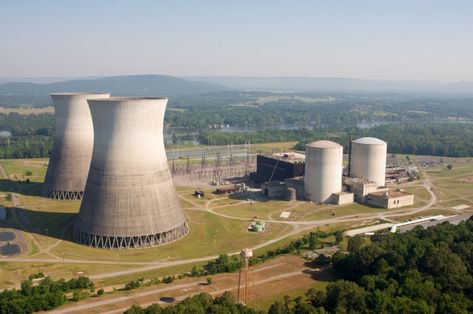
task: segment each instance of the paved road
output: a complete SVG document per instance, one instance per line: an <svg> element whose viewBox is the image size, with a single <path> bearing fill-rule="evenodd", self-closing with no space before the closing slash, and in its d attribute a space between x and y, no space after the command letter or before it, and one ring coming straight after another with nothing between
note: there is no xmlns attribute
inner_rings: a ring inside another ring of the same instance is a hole
<svg viewBox="0 0 473 314"><path fill-rule="evenodd" d="M289 221L261 220L268 223L277 223L291 225L294 229L279 237L264 242L252 247L254 249L262 248L286 238L312 228L332 223L354 222L372 219L379 219L411 215L428 209L436 203L437 198L431 189L431 184L429 179L427 178L423 185L431 196L429 203L421 207L408 210L397 210L384 213L358 214L321 220L309 221ZM207 261L217 259L217 255L208 256L188 259L168 261L134 262L106 261L101 261L74 259L63 259L59 257L36 259L38 258L0 258L0 260L19 262L34 262L57 263L84 264L98 264L111 265L109 264L144 266L142 267L134 267L130 269L90 276L93 280L102 279L148 271L168 267ZM200 210L205 210L216 215L231 219L248 220L247 218L236 217L219 213L194 202L190 202ZM229 255L239 254L239 252L229 252ZM44 248L43 252L49 253Z"/></svg>
<svg viewBox="0 0 473 314"><path fill-rule="evenodd" d="M50 311L47 313L54 314L64 314L74 312L84 312L91 309L110 304L113 304L138 298L165 292L188 288L199 285L199 283L190 283L186 284L173 285L166 287L158 287L154 289L143 292L137 293L127 296L116 297L110 298L104 300L70 306L65 307L57 310ZM254 282L255 286L270 282L292 277L292 276L299 275L303 272L301 270L293 272L285 273ZM122 313L126 308L122 309L118 309L108 313ZM229 291L237 289L237 286L232 286L224 290ZM189 294L184 296L179 297L179 299L183 299L193 294Z"/></svg>

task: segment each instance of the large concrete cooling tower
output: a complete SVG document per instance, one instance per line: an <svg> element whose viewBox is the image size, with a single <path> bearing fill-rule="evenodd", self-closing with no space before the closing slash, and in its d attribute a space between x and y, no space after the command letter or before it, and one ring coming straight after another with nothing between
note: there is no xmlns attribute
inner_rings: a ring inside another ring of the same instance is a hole
<svg viewBox="0 0 473 314"><path fill-rule="evenodd" d="M163 125L167 99L149 98L129 98L113 97L107 100L97 99L88 101L93 121L94 135L94 142L92 159L79 215L74 228L74 240L91 246L105 248L132 248L161 245L177 240L188 232L188 225L175 191L165 152L163 137Z"/></svg>
<svg viewBox="0 0 473 314"><path fill-rule="evenodd" d="M365 179L376 182L378 186L384 186L385 184L386 163L387 153L387 143L379 139L370 137L365 137L352 141L351 162L351 170L350 177Z"/></svg>
<svg viewBox="0 0 473 314"><path fill-rule="evenodd" d="M343 154L343 147L336 143L324 140L320 140L309 144L306 147L306 156L304 182L306 197L311 200L318 203L327 203L332 202L332 194L341 192L342 186Z"/></svg>
<svg viewBox="0 0 473 314"><path fill-rule="evenodd" d="M56 199L77 200L82 198L92 154L93 142L93 130L90 112L87 102L87 98L108 98L110 94L66 93L60 94L52 94L51 96L55 110L56 124L56 129L54 137L54 142L42 191L43 196Z"/></svg>

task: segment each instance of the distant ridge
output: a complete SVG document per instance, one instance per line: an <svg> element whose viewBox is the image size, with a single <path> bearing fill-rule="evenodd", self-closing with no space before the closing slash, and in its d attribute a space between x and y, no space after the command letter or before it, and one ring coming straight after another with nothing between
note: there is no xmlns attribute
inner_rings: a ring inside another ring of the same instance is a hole
<svg viewBox="0 0 473 314"><path fill-rule="evenodd" d="M169 96L194 95L225 91L230 90L230 88L217 85L213 83L192 81L171 76L161 75L127 75L88 79L79 79L47 83L11 82L0 84L0 104L15 101L24 104L30 101L32 105L42 102L49 103L49 94L57 92L109 92L113 95L118 96Z"/></svg>
<svg viewBox="0 0 473 314"><path fill-rule="evenodd" d="M243 90L284 91L317 92L408 92L444 93L451 94L453 93L473 95L473 82L461 82L448 84L432 81L400 81L378 80L369 80L349 78L302 77L213 77L199 76L197 77L186 77L186 79L217 84L231 88Z"/></svg>

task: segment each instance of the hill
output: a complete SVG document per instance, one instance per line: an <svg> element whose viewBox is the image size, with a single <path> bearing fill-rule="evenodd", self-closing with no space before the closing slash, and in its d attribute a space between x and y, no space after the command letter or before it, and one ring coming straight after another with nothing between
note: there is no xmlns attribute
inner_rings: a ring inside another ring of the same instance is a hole
<svg viewBox="0 0 473 314"><path fill-rule="evenodd" d="M350 93L354 92L359 93L373 93L398 92L444 94L458 94L473 95L473 82L444 83L431 81L401 81L379 80L369 80L349 78L300 77L187 77L187 79L222 85L230 88L247 90L309 92Z"/></svg>
<svg viewBox="0 0 473 314"><path fill-rule="evenodd" d="M195 81L191 81L175 77L162 75L134 75L130 76L119 76L89 79L82 79L70 80L59 82L54 82L42 84L25 82L11 82L0 84L0 105L44 105L50 103L49 94L59 92L109 92L113 95L120 96L170 96L197 95L225 91L231 89L212 83Z"/></svg>

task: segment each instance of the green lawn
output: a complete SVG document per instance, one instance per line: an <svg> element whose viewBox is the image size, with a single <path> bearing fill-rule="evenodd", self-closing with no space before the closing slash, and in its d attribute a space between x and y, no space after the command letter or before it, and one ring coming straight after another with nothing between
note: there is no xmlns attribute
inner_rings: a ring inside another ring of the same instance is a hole
<svg viewBox="0 0 473 314"><path fill-rule="evenodd" d="M31 182L43 182L45 174L47 169L48 159L19 159L13 160L3 160L1 161L7 173L12 180L24 180L29 178ZM33 175L27 176L26 174L27 171L31 171Z"/></svg>
<svg viewBox="0 0 473 314"><path fill-rule="evenodd" d="M283 210L292 206L292 204L286 201L278 200L269 200L264 202L255 202L251 204L247 202L243 204L219 208L214 209L214 211L220 213L236 217L246 218L250 219L251 218L256 217L260 219L268 219L270 213L277 212Z"/></svg>
<svg viewBox="0 0 473 314"><path fill-rule="evenodd" d="M250 223L246 221L234 220L223 218L206 212L190 210L187 214L189 218L190 226L190 231L188 235L182 239L164 246L137 250L109 250L92 248L69 241L64 241L50 251L59 257L63 252L67 258L97 260L124 261L147 261L180 259L227 253L238 251L242 248L256 245L286 233L291 229L291 227L278 224L270 224L268 232L256 233L248 232L247 228Z"/></svg>

